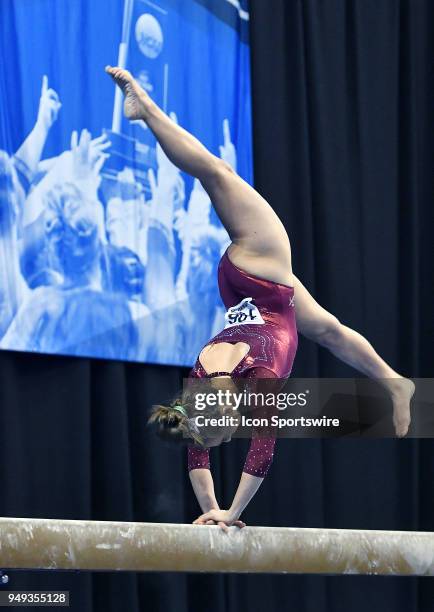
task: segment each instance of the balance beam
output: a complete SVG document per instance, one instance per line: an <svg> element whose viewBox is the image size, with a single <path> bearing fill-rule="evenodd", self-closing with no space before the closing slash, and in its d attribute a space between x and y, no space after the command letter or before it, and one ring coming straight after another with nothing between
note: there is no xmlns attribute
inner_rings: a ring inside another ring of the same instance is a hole
<svg viewBox="0 0 434 612"><path fill-rule="evenodd" d="M62 570L206 572L333 574L360 574L430 576L434 575L434 533L300 528L248 527L241 529L232 526L227 534L217 526L153 523L139 523L22 518L0 518L0 569L29 569Z"/></svg>

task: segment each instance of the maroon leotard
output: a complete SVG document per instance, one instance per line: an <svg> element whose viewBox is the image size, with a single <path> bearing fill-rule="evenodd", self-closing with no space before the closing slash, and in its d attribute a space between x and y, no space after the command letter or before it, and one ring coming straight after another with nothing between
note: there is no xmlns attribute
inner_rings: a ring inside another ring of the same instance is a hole
<svg viewBox="0 0 434 612"><path fill-rule="evenodd" d="M294 302L294 288L288 286L259 278L240 269L232 263L226 250L220 262L218 272L218 281L221 298L228 311L226 317L227 327L209 341L208 345L224 342L234 343L245 342L250 346L250 350L231 373L231 377L252 378L273 378L286 379L290 375L297 347L297 335ZM274 453L275 437L257 436L254 431L243 471L256 476L264 477L270 467ZM210 468L209 449L191 445L188 449L188 469ZM202 366L198 358L190 374L191 378L204 378L209 376ZM248 305L243 308L242 301Z"/></svg>

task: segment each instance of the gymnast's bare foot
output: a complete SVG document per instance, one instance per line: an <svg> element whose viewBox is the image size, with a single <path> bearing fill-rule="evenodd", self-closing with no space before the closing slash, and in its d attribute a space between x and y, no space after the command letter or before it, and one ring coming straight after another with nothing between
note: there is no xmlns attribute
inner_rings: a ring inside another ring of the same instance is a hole
<svg viewBox="0 0 434 612"><path fill-rule="evenodd" d="M388 380L391 397L393 404L393 421L397 437L403 437L407 434L411 420L410 409L411 401L415 391L415 384L409 379L401 377L402 378L392 379Z"/></svg>
<svg viewBox="0 0 434 612"><path fill-rule="evenodd" d="M106 66L105 71L112 77L114 81L121 89L125 95L124 106L124 113L126 118L130 120L136 120L145 119L147 107L150 101L148 94L143 90L132 76L130 72L124 69L116 67Z"/></svg>

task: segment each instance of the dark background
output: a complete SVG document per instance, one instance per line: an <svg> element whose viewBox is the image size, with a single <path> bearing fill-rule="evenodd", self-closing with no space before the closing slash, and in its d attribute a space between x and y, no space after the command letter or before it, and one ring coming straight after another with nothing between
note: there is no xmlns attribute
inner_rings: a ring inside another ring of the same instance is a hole
<svg viewBox="0 0 434 612"><path fill-rule="evenodd" d="M284 220L292 242L295 271L321 303L349 325L363 333L394 368L410 377L430 377L433 371L434 310L432 232L434 227L432 167L433 151L433 44L434 4L428 0L251 0L251 26L256 186ZM190 523L199 513L187 476L185 450L163 446L144 429L148 407L176 393L185 371L166 367L1 352L0 357L0 515ZM430 440L280 440L270 474L243 516L248 524L290 526L434 531L433 454ZM136 612L140 610L180 612L296 611L301 612L428 611L434 608L434 588L430 579L355 577L86 574L9 572L11 589L70 589L73 610L84 612ZM240 475L248 440L237 440L212 453L213 472L222 507L229 505ZM302 339L293 374L297 376L347 376L355 373Z"/></svg>

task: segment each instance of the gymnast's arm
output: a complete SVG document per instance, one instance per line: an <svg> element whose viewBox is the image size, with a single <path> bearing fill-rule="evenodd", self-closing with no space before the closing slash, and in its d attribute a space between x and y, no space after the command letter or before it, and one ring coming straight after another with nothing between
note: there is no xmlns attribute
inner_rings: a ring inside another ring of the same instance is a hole
<svg viewBox="0 0 434 612"><path fill-rule="evenodd" d="M230 525L235 525L242 528L245 524L239 521L239 516L251 500L263 482L263 478L249 474L243 471L233 502L228 510L218 509L213 509L203 514L194 521L195 524L209 524L210 521L216 523L226 531Z"/></svg>
<svg viewBox="0 0 434 612"><path fill-rule="evenodd" d="M209 450L194 446L188 446L188 467L190 480L198 502L201 508L204 513L214 509L220 509L215 496L214 485L210 469Z"/></svg>
<svg viewBox="0 0 434 612"><path fill-rule="evenodd" d="M230 508L226 510L219 509L218 504L196 519L195 524L205 524L210 521L217 523L226 531L229 525L245 526L242 522L238 520L241 514L256 493L263 481L273 460L275 437L270 435L265 437L255 430L246 459L239 485ZM198 450L199 455L192 458L192 465L201 465L203 469L191 468L190 477L195 472L206 472L209 468L209 449ZM206 483L212 482L212 477L210 471ZM212 494L215 491L212 486Z"/></svg>
<svg viewBox="0 0 434 612"><path fill-rule="evenodd" d="M195 494L204 514L194 521L193 524L204 525L217 524L226 532L228 528L226 522L221 520L217 517L203 519L202 517L211 512L221 513L226 511L220 511L218 503L215 496L214 485L210 469L209 456L209 449L205 449L193 446L188 446L188 465L190 478ZM245 526L244 522L235 520L229 523L241 528Z"/></svg>
<svg viewBox="0 0 434 612"><path fill-rule="evenodd" d="M243 471L241 477L238 487L230 508L229 508L228 513L230 522L237 520L248 504L254 496L265 478L256 476L247 472Z"/></svg>

